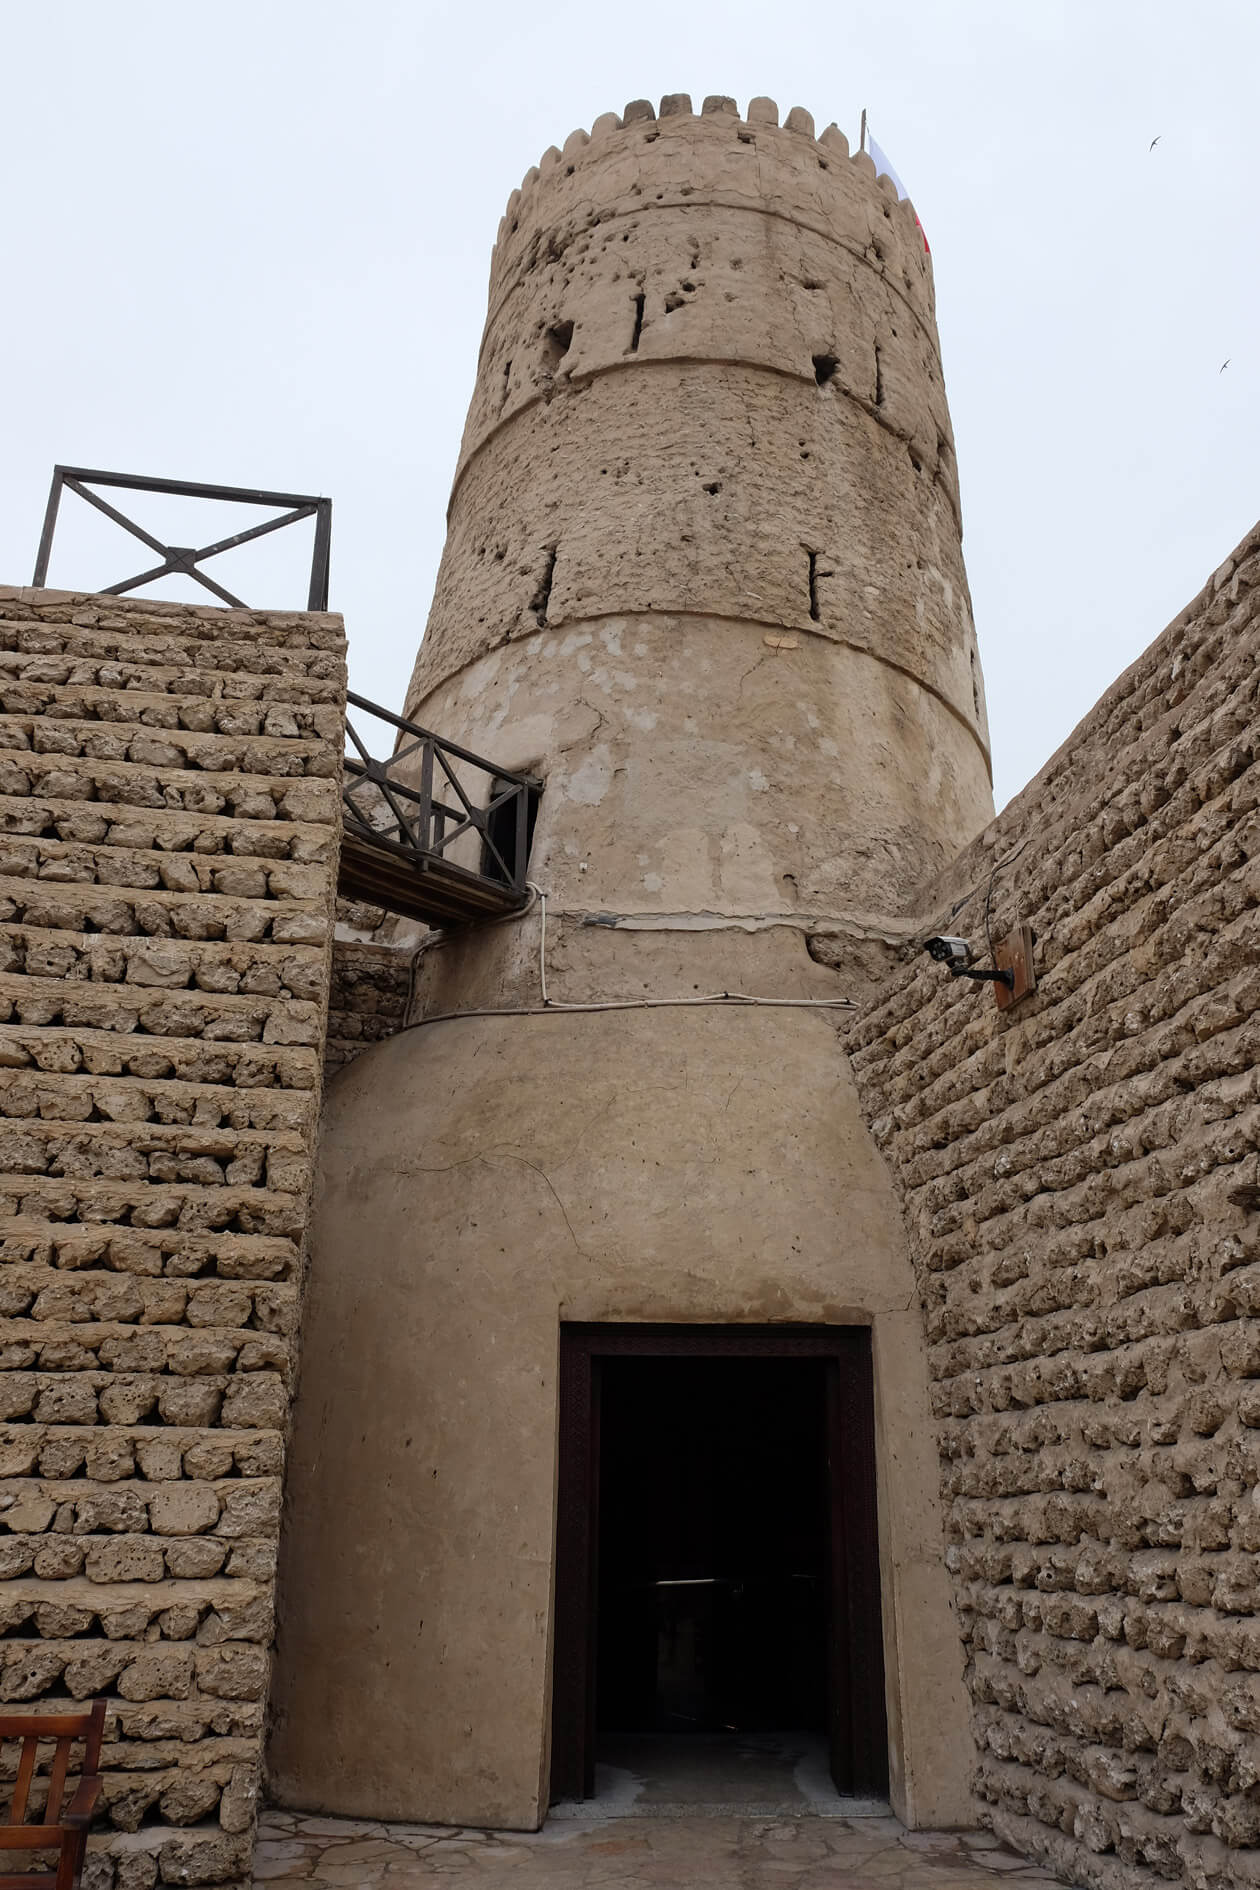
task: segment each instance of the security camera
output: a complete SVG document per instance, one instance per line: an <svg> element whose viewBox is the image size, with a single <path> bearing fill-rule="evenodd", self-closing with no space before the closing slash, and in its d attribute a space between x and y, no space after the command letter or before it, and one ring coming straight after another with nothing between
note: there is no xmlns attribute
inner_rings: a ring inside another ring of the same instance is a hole
<svg viewBox="0 0 1260 1890"><path fill-rule="evenodd" d="M971 963L972 952L967 940L956 936L934 936L924 941L924 948L934 960L945 965L952 977L1001 984L1009 991L1014 989L1014 973L1008 968L996 969L973 967Z"/></svg>
<svg viewBox="0 0 1260 1890"><path fill-rule="evenodd" d="M966 940L955 936L934 936L926 940L924 948L933 959L950 967L951 970L965 968L971 961L971 950Z"/></svg>

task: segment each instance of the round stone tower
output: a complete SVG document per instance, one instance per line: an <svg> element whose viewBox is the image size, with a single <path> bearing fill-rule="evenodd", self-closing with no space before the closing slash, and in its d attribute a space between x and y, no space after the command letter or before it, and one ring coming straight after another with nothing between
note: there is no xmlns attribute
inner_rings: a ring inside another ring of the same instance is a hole
<svg viewBox="0 0 1260 1890"><path fill-rule="evenodd" d="M966 1822L968 1739L960 1656L946 1583L922 1327L896 1199L856 1103L837 1000L860 1000L911 926L907 897L992 816L981 682L962 558L957 476L934 322L930 258L912 209L833 126L817 138L807 112L676 97L604 117L547 154L510 201L492 263L489 314L450 509L447 545L405 712L458 744L543 781L528 875L545 897L524 918L440 938L418 962L412 1029L352 1063L329 1092L288 1506L272 1778L282 1800L347 1813L471 1824L536 1825L548 1803L557 1524L558 1366L565 1325L858 1328L871 1334L880 1593L892 1802L912 1824Z"/></svg>

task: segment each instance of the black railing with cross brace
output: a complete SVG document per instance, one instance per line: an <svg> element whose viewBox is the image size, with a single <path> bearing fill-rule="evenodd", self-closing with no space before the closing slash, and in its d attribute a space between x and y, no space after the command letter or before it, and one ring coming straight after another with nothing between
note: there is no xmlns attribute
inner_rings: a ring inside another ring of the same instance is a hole
<svg viewBox="0 0 1260 1890"><path fill-rule="evenodd" d="M522 774L507 771L352 693L347 703L356 712L392 726L390 759L376 759L348 719L343 786L344 822L338 886L340 894L439 925L468 922L517 910L527 902L526 865L541 785ZM230 607L250 608L198 568L201 562L311 516L316 523L307 609L327 609L332 500L292 494L152 478L58 465L54 472L33 582L45 586L62 491L70 490L160 555L164 562L94 593L118 596L169 575L187 575ZM88 488L92 486L283 508L282 516L197 549L167 545Z"/></svg>
<svg viewBox="0 0 1260 1890"><path fill-rule="evenodd" d="M379 719L399 732L389 760L376 759L349 718L343 787L343 833L338 892L435 924L459 923L513 911L525 903L528 852L541 784L522 774L510 772L351 692L347 699L351 711Z"/></svg>
<svg viewBox="0 0 1260 1890"><path fill-rule="evenodd" d="M59 465L55 466L33 578L35 587L45 586L62 492L67 488L162 557L162 563L112 585L97 587L96 594L120 595L167 576L186 575L230 607L247 608L242 601L198 568L203 561L311 517L316 520L307 610L327 610L331 532L331 500L326 498L172 480ZM282 508L284 515L200 548L168 545L89 489L92 485L173 496Z"/></svg>

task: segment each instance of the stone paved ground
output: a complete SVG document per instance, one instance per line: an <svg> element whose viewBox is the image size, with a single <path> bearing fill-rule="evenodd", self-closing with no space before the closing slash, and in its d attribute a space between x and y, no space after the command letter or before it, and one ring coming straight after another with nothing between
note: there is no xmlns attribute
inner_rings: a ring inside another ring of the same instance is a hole
<svg viewBox="0 0 1260 1890"><path fill-rule="evenodd" d="M459 1885L471 1890L869 1890L992 1890L1004 1880L1020 1890L1062 1890L1055 1880L983 1833L908 1832L891 1816L770 1818L739 1816L553 1818L537 1835L413 1825L391 1825L272 1812L264 1813L256 1855L255 1882L272 1890L298 1882L317 1890L408 1890L425 1885Z"/></svg>

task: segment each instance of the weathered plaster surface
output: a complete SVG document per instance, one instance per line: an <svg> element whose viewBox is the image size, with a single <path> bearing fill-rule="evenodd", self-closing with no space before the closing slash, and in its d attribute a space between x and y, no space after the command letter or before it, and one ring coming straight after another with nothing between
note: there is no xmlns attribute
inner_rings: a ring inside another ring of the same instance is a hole
<svg viewBox="0 0 1260 1890"><path fill-rule="evenodd" d="M439 1022L379 1046L350 1064L329 1090L295 1447L290 1476L271 1780L280 1801L366 1815L532 1827L545 1811L555 1465L557 1331L560 1320L874 1323L884 1531L884 1589L897 1802L913 1820L966 1820L965 1715L937 1510L923 1340L895 1204L827 1014L689 1009ZM939 1740L940 1714L953 1718L954 1739Z"/></svg>
<svg viewBox="0 0 1260 1890"><path fill-rule="evenodd" d="M956 475L931 302L930 266L911 210L875 184L869 161L851 162L842 138L817 143L805 131L714 113L627 120L545 167L510 210L491 271L490 313L450 511L448 542L409 701L413 708L473 657L534 629L631 613L718 618L827 639L904 670L940 695L985 742L983 702L961 550Z"/></svg>
<svg viewBox="0 0 1260 1890"><path fill-rule="evenodd" d="M535 632L526 640L488 652L425 698L421 718L463 744L545 780L529 871L559 907L623 914L826 915L886 910L898 902L892 890L937 872L993 811L984 758L973 733L941 700L898 670L809 634L787 636L744 622L637 614Z"/></svg>

